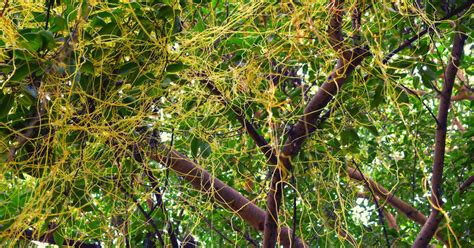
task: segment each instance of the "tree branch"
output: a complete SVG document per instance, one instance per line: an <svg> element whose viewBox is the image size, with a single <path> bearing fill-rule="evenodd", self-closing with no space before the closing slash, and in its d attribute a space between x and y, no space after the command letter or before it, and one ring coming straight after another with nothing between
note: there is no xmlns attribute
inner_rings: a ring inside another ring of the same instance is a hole
<svg viewBox="0 0 474 248"><path fill-rule="evenodd" d="M427 219L424 214L404 201L400 199L389 191L386 188L374 181L370 178L364 175L355 168L349 167L347 170L350 178L357 181L364 182L364 176L367 181L369 186L365 187L370 187L377 196L385 202L386 202L410 219L423 226ZM437 239L441 241L441 242L445 242L441 235L437 235Z"/></svg>
<svg viewBox="0 0 474 248"><path fill-rule="evenodd" d="M379 204L379 202L373 190L370 186L369 183L360 169L357 163L354 162L356 161L353 161L364 182L370 193L374 201L376 208L377 213L378 211L378 216L381 227L382 225L383 232L387 245L388 248L390 248L390 241L388 237L388 234L386 230L384 219L383 210Z"/></svg>
<svg viewBox="0 0 474 248"><path fill-rule="evenodd" d="M245 113L238 107L234 106L225 99L224 96L210 80L205 80L205 84L212 93L217 96L221 97L225 104L227 106L231 107L232 111L236 114L238 120L258 146L264 155L267 157L268 163L275 165L277 164L277 160L276 153L275 149L265 140L265 138L260 135L254 125L245 117Z"/></svg>
<svg viewBox="0 0 474 248"><path fill-rule="evenodd" d="M143 208L136 198L123 187L123 185L119 184L120 189L126 194L126 196L130 198L135 204L139 210L143 215L146 219L146 223L150 224L155 231L155 234L160 242L162 246L165 246L164 240L162 236L161 232L157 225L155 221Z"/></svg>
<svg viewBox="0 0 474 248"><path fill-rule="evenodd" d="M456 33L454 37L452 52L450 60L444 74L444 79L442 91L440 97L440 102L438 116L438 122L435 141L434 162L432 171L431 186L431 201L432 209L429 217L414 242L413 247L426 247L429 243L435 233L442 218L438 217L439 210L442 208L443 203L441 199L441 188L443 180L442 178L443 172L446 139L447 121L453 85L462 54L464 44L467 37L464 33Z"/></svg>
<svg viewBox="0 0 474 248"><path fill-rule="evenodd" d="M254 228L259 231L264 231L265 211L261 209L238 192L210 174L183 155L174 150L164 145L159 145L156 149L157 151L149 153L150 158L164 164L170 169L174 171L197 189L212 196L212 198L224 207L233 211ZM286 247L307 247L303 240L296 238L296 244L291 244L291 229L284 227L280 230L281 243Z"/></svg>
<svg viewBox="0 0 474 248"><path fill-rule="evenodd" d="M307 137L317 129L317 121L322 111L337 93L349 77L354 69L361 63L364 57L369 53L363 49L357 48L350 50L344 48L342 42L343 40L341 28L342 16L342 0L333 0L330 9L331 17L327 33L331 44L336 51L342 53L338 61L335 69L321 86L318 91L313 97L304 110L304 114L296 124L288 133L288 137L279 156L278 164L273 170L271 183L267 198L267 214L265 223L264 240L264 247L269 248L275 246L276 240L279 205L281 201L284 183L289 172L292 168L290 159L298 153Z"/></svg>
<svg viewBox="0 0 474 248"><path fill-rule="evenodd" d="M434 27L427 27L421 31L414 36L407 40L403 42L400 46L393 50L383 59L382 63L385 64L396 54L412 44L414 42L419 39L423 36L428 33L429 30L433 28ZM447 20L454 16L455 16L470 8L470 7L473 3L473 1L468 1L458 8L454 10L450 13L433 24L433 25L437 26L436 25L440 24L440 21Z"/></svg>
<svg viewBox="0 0 474 248"><path fill-rule="evenodd" d="M459 189L460 193L462 193L466 190L467 190L469 186L473 183L474 183L474 176L470 176L469 178L460 185L458 191Z"/></svg>

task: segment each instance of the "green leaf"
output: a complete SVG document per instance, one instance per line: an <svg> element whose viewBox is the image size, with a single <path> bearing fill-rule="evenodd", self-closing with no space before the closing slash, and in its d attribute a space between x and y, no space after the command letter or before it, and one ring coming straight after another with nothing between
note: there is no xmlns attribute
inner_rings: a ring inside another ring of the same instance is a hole
<svg viewBox="0 0 474 248"><path fill-rule="evenodd" d="M193 138L191 142L191 152L194 157L197 157L199 150L201 140L197 138Z"/></svg>
<svg viewBox="0 0 474 248"><path fill-rule="evenodd" d="M396 100L399 103L409 103L409 98L407 94L407 93L402 90L399 93L399 94Z"/></svg>
<svg viewBox="0 0 474 248"><path fill-rule="evenodd" d="M115 21L111 21L113 22L107 24L100 30L99 34L104 35L110 35L121 36L121 31L116 22Z"/></svg>
<svg viewBox="0 0 474 248"><path fill-rule="evenodd" d="M152 97L159 97L163 95L163 91L161 87L162 86L155 86L153 87L146 92L147 96Z"/></svg>
<svg viewBox="0 0 474 248"><path fill-rule="evenodd" d="M207 158L211 153L211 148L208 142L205 141L199 138L193 137L192 141L191 142L191 151L193 156L196 157L200 155L201 156L205 158Z"/></svg>
<svg viewBox="0 0 474 248"><path fill-rule="evenodd" d="M51 22L52 24L51 28L48 30L54 33L64 30L67 28L67 21L61 16L57 16L53 18L52 18Z"/></svg>
<svg viewBox="0 0 474 248"><path fill-rule="evenodd" d="M433 66L424 65L419 69L419 73L422 79L422 82L424 86L431 89L433 86L432 87L432 82L437 79L437 75L435 71L437 67Z"/></svg>
<svg viewBox="0 0 474 248"><path fill-rule="evenodd" d="M15 82L21 81L25 79L28 76L39 69L38 66L30 65L25 63L18 67L16 69L13 76L10 79L10 81Z"/></svg>
<svg viewBox="0 0 474 248"><path fill-rule="evenodd" d="M42 39L42 43L44 48L46 48L50 50L54 49L55 45L56 47L56 42L55 40L52 32L44 30L41 30L39 33Z"/></svg>
<svg viewBox="0 0 474 248"><path fill-rule="evenodd" d="M197 17L197 22L193 28L196 31L200 32L204 31L206 27L203 19L201 15L199 13Z"/></svg>
<svg viewBox="0 0 474 248"><path fill-rule="evenodd" d="M36 89L32 86L28 85L29 86L23 86L21 87L21 91L22 95L18 98L17 97L17 102L21 105L25 107L28 107L33 105L37 97L38 93Z"/></svg>
<svg viewBox="0 0 474 248"><path fill-rule="evenodd" d="M13 105L14 101L14 95L12 94L8 94L4 95L4 94L0 92L0 118L3 118L7 116Z"/></svg>
<svg viewBox="0 0 474 248"><path fill-rule="evenodd" d="M39 33L35 32L30 32L32 33L27 33L23 34L20 43L21 47L22 47L28 50L29 51L35 51L39 50L42 46L43 42L42 38Z"/></svg>
<svg viewBox="0 0 474 248"><path fill-rule="evenodd" d="M61 247L64 242L64 236L62 235L57 231L53 232L53 237L56 245L59 245Z"/></svg>
<svg viewBox="0 0 474 248"><path fill-rule="evenodd" d="M166 72L171 73L175 73L188 68L190 67L182 63L176 63L174 64L169 64L166 69Z"/></svg>
<svg viewBox="0 0 474 248"><path fill-rule="evenodd" d="M413 79L413 85L415 89L418 89L420 81L420 77L416 76L414 76Z"/></svg>
<svg viewBox="0 0 474 248"><path fill-rule="evenodd" d="M161 19L174 19L174 11L172 7L167 5L165 5L157 10L156 13L157 17Z"/></svg>
<svg viewBox="0 0 474 248"><path fill-rule="evenodd" d="M123 64L118 71L118 73L124 75L124 74L128 74L136 71L137 70L138 70L139 65L137 63L133 62L128 62L124 64Z"/></svg>
<svg viewBox="0 0 474 248"><path fill-rule="evenodd" d="M171 84L172 80L171 78L167 76L168 77L165 77L163 81L162 81L160 85L162 88L166 88Z"/></svg>
<svg viewBox="0 0 474 248"><path fill-rule="evenodd" d="M364 126L367 130L375 136L378 136L379 134L377 128L373 125L368 125Z"/></svg>
<svg viewBox="0 0 474 248"><path fill-rule="evenodd" d="M378 106L382 103L383 103L385 99L384 98L384 88L383 84L379 84L376 89L372 100L370 104L372 108L374 108Z"/></svg>
<svg viewBox="0 0 474 248"><path fill-rule="evenodd" d="M154 81L155 79L153 73L151 73L149 72L139 76L133 83L133 85L141 85L145 83L150 83Z"/></svg>
<svg viewBox="0 0 474 248"><path fill-rule="evenodd" d="M343 130L340 135L341 139L341 143L344 145L348 145L353 143L359 141L359 137L356 130L352 128L347 128Z"/></svg>
<svg viewBox="0 0 474 248"><path fill-rule="evenodd" d="M455 204L455 206L460 204L461 203L461 199L460 192L459 190L453 195L452 199L453 203L454 206Z"/></svg>
<svg viewBox="0 0 474 248"><path fill-rule="evenodd" d="M201 150L201 155L205 158L209 157L211 153L211 148L208 142L203 141L202 143L201 141L200 152Z"/></svg>
<svg viewBox="0 0 474 248"><path fill-rule="evenodd" d="M89 75L93 75L94 73L94 66L92 62L90 60L86 59L86 61L82 64L81 69L81 71L85 74Z"/></svg>

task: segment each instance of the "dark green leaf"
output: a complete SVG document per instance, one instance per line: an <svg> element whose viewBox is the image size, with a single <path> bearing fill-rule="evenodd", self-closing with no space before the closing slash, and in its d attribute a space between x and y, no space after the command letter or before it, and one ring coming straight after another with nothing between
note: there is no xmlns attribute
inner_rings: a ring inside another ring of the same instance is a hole
<svg viewBox="0 0 474 248"><path fill-rule="evenodd" d="M94 66L92 62L90 60L86 59L86 61L82 64L81 69L81 71L85 74L89 75L93 75L94 73Z"/></svg>
<svg viewBox="0 0 474 248"><path fill-rule="evenodd" d="M344 145L348 145L358 141L359 139L359 137L356 130L352 128L347 128L343 130L340 135L341 139L341 143Z"/></svg>
<svg viewBox="0 0 474 248"><path fill-rule="evenodd" d="M165 19L172 19L172 18L174 15L174 11L172 7L167 5L165 5L157 10L156 13L158 17L158 18Z"/></svg>
<svg viewBox="0 0 474 248"><path fill-rule="evenodd" d="M118 71L118 73L124 75L124 74L128 74L136 71L137 70L138 70L139 65L137 63L133 62L128 62L123 65L122 65Z"/></svg>
<svg viewBox="0 0 474 248"><path fill-rule="evenodd" d="M52 21L52 25L50 29L49 30L54 33L64 30L67 28L67 21L61 16L57 16L53 18L52 17L51 23Z"/></svg>
<svg viewBox="0 0 474 248"><path fill-rule="evenodd" d="M39 33L33 32L31 33L27 33L22 35L22 38L20 42L21 46L29 51L36 51L40 49L42 47L43 43L42 37L41 37Z"/></svg>
<svg viewBox="0 0 474 248"><path fill-rule="evenodd" d="M42 43L44 48L46 48L50 50L54 49L54 48L56 44L54 37L52 33L53 32L43 30L39 32L39 33L42 39Z"/></svg>
<svg viewBox="0 0 474 248"><path fill-rule="evenodd" d="M182 70L186 69L190 66L188 66L182 63L176 63L174 64L169 64L166 69L166 72L173 73L178 72Z"/></svg>
<svg viewBox="0 0 474 248"><path fill-rule="evenodd" d="M197 156L199 152L199 148L201 143L201 140L197 138L193 138L191 142L191 152L194 157L198 157Z"/></svg>
<svg viewBox="0 0 474 248"><path fill-rule="evenodd" d="M53 236L55 243L56 244L60 246L62 246L63 242L64 244L64 239L63 235L61 235L58 231L54 231L56 232L53 232Z"/></svg>
<svg viewBox="0 0 474 248"><path fill-rule="evenodd" d="M0 92L0 118L3 118L7 116L13 105L14 101L14 95L12 94L8 94L4 95L4 94Z"/></svg>
<svg viewBox="0 0 474 248"><path fill-rule="evenodd" d="M10 79L10 81L14 82L23 80L28 76L38 69L35 65L35 67L29 67L31 66L25 63L15 69L13 76Z"/></svg>

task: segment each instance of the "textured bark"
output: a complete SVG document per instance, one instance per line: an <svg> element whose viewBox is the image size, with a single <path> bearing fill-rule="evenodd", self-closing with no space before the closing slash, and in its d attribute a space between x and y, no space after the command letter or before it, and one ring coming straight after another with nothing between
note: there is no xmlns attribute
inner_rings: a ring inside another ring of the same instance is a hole
<svg viewBox="0 0 474 248"><path fill-rule="evenodd" d="M348 167L348 174L350 178L357 181L364 182L364 176L365 178L375 194L384 202L386 202L393 207L410 219L421 225L424 225L427 219L425 215L411 205L400 199L389 191L387 189L370 178L361 174L356 168ZM441 242L445 243L445 241L440 234L435 237Z"/></svg>
<svg viewBox="0 0 474 248"><path fill-rule="evenodd" d="M347 57L339 59L335 71L331 73L326 82L323 84L304 110L304 115L294 127L290 131L286 142L279 156L279 162L272 174L272 179L270 189L267 196L267 214L265 227L268 229L264 232L264 236L269 237L264 239L268 241L268 245L264 245L264 247L274 247L276 240L276 232L278 217L278 210L281 199L285 177L292 168L291 163L291 157L293 157L298 153L307 137L317 129L316 122L323 110L337 93L348 78L357 65L361 63L364 55L357 52L352 51L346 54Z"/></svg>
<svg viewBox="0 0 474 248"><path fill-rule="evenodd" d="M150 154L150 158L166 165L170 169L174 171L190 183L195 188L210 196L214 200L224 207L233 211L254 228L259 231L264 231L265 211L261 209L238 192L221 181L215 178L209 173L187 158L176 151L165 146L161 146L156 150L161 150ZM296 237L295 244L291 244L291 229L284 227L278 232L283 246L288 247L306 247L305 242Z"/></svg>
<svg viewBox="0 0 474 248"><path fill-rule="evenodd" d="M295 156L300 150L307 137L317 129L316 123L322 111L339 91L351 74L355 67L359 65L368 53L364 49L355 48L351 50L344 47L343 42L343 37L341 29L343 12L342 7L343 0L332 0L330 8L330 19L327 33L332 47L335 51L340 53L341 55L337 62L336 68L322 85L304 109L304 114L288 133L288 137L279 156L279 161L272 174L270 189L267 196L267 212L265 224L264 239L264 248L274 248L277 241L277 233L278 213L282 195L285 178L288 173L292 168L291 163L291 158Z"/></svg>
<svg viewBox="0 0 474 248"><path fill-rule="evenodd" d="M368 183L376 195L384 202L386 202L412 220L419 224L423 225L426 221L426 217L419 211L393 194L384 187L374 181L370 177L365 176ZM350 178L364 183L364 177L357 169L349 167L348 172Z"/></svg>
<svg viewBox="0 0 474 248"><path fill-rule="evenodd" d="M454 37L452 52L451 57L445 71L442 91L440 97L440 104L437 119L438 121L435 140L434 161L433 165L431 183L431 201L432 207L430 215L415 240L413 247L427 247L430 241L437 230L438 226L442 219L438 215L443 203L441 199L441 190L443 179L443 173L445 150L446 141L447 119L450 105L450 101L455 78L462 54L464 43L467 37L465 34L460 33L456 33Z"/></svg>

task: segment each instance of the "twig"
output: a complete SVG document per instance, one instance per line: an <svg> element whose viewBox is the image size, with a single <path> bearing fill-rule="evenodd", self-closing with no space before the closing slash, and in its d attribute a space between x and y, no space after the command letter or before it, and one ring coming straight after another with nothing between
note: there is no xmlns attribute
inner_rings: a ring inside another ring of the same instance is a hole
<svg viewBox="0 0 474 248"><path fill-rule="evenodd" d="M466 190L467 190L469 186L473 183L474 183L474 176L470 176L469 178L460 185L458 191L459 189L460 193L462 193Z"/></svg>
<svg viewBox="0 0 474 248"><path fill-rule="evenodd" d="M121 189L126 195L128 197L134 202L140 211L144 216L146 219L147 223L148 223L152 226L155 231L156 236L157 234L158 239L164 248L165 245L161 232L158 227L154 220L143 208L136 198L130 193L120 184L119 185L119 186Z"/></svg>
<svg viewBox="0 0 474 248"><path fill-rule="evenodd" d="M382 63L385 64L396 54L412 44L415 41L419 39L427 33L433 27L427 27L421 31L414 36L402 43L400 46L393 50L383 59ZM459 14L470 7L473 3L473 1L468 1L458 8L454 10L450 13L436 22L435 21L434 26L438 25L440 21L447 20L454 16Z"/></svg>
<svg viewBox="0 0 474 248"><path fill-rule="evenodd" d="M4 0L4 4L1 14L0 12L0 17L3 17L4 14L9 5L9 0Z"/></svg>
<svg viewBox="0 0 474 248"><path fill-rule="evenodd" d="M382 227L384 236L386 241L387 247L388 248L390 248L390 242L386 228L384 220L384 218L381 207L380 208L378 200L373 190L370 186L364 175L360 169L358 163L356 163L353 159L353 162L358 170L362 176L363 181L365 182L366 186L371 194L373 198L378 214L379 221Z"/></svg>

